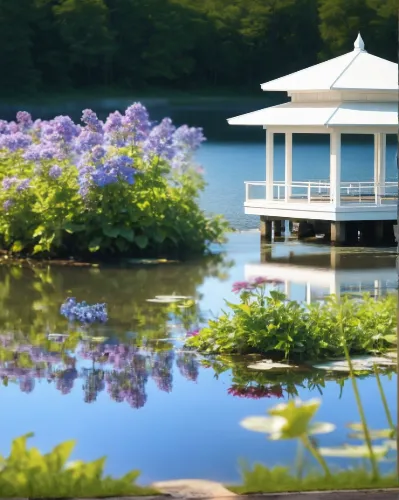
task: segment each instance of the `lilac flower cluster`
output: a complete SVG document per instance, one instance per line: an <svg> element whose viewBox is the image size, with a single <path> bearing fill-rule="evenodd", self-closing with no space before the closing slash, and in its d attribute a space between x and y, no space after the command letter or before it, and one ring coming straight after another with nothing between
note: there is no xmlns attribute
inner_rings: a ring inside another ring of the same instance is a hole
<svg viewBox="0 0 399 500"><path fill-rule="evenodd" d="M109 115L104 125L105 138L107 143L117 147L132 146L137 146L147 139L151 129L151 123L149 119L149 115L147 109L140 103L135 103L126 109L124 115L117 111Z"/></svg>
<svg viewBox="0 0 399 500"><path fill-rule="evenodd" d="M23 161L35 164L34 175L41 175L47 172L50 178L59 179L68 166L77 167L78 171L79 193L85 197L93 187L104 187L117 182L124 182L133 185L137 171L133 166L134 161L131 157L137 155L147 161L156 159L169 162L172 168L183 171L192 164L194 153L205 139L201 128L189 127L185 125L176 128L170 118L165 118L158 124L151 123L147 109L140 103L134 103L122 113L116 111L108 116L103 123L93 110L85 109L82 113L82 125L76 125L69 116L60 115L51 120L33 120L27 111L18 111L15 121L0 120L0 154L16 153L21 155ZM18 192L24 191L29 185L29 181L24 179L18 186ZM16 200L6 200L6 205L9 209ZM6 184L12 180L3 183L3 189L8 190L11 185ZM127 155L125 149L121 152L119 148L130 148Z"/></svg>
<svg viewBox="0 0 399 500"><path fill-rule="evenodd" d="M82 324L105 323L108 319L106 304L102 303L91 305L88 304L84 301L78 303L75 298L68 298L61 306L60 313L70 321L73 322L78 322Z"/></svg>

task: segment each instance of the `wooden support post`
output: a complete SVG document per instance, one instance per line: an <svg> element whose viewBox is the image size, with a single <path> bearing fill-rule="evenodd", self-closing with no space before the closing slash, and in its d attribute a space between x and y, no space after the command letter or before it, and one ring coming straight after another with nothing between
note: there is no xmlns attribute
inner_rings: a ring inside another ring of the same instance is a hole
<svg viewBox="0 0 399 500"><path fill-rule="evenodd" d="M265 216L260 216L260 228L261 238L267 241L271 241L272 239L272 221L270 220Z"/></svg>
<svg viewBox="0 0 399 500"><path fill-rule="evenodd" d="M374 233L374 238L373 238L376 245L380 244L383 242L384 238L384 221L374 221L373 225Z"/></svg>
<svg viewBox="0 0 399 500"><path fill-rule="evenodd" d="M282 231L282 222L284 221L276 220L274 222L274 237L281 237Z"/></svg>
<svg viewBox="0 0 399 500"><path fill-rule="evenodd" d="M346 243L346 223L344 222L331 222L331 242L335 244L342 244Z"/></svg>

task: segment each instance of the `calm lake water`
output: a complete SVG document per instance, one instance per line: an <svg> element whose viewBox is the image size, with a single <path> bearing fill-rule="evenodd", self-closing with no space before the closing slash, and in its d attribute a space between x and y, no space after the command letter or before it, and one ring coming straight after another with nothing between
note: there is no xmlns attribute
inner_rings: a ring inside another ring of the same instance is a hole
<svg viewBox="0 0 399 500"><path fill-rule="evenodd" d="M294 379L287 373L281 380L267 373L246 369L247 361L238 361L219 376L212 366L203 366L201 358L181 349L186 330L181 323L167 317L164 305L146 301L158 295L174 294L198 297L200 310L208 317L221 311L224 299L237 300L231 291L231 283L245 278L249 267L262 264L258 235L255 231L232 235L221 253L197 263L124 269L72 268L59 267L36 269L1 266L0 271L0 376L2 381L0 396L5 417L0 428L0 454L7 454L11 438L30 431L35 433L32 443L44 451L66 439L77 439L77 446L73 457L88 460L104 455L108 456L107 471L117 476L135 467L142 471L141 482L177 478L206 478L228 482L239 481L239 460L259 461L269 465L294 464L295 444L290 442L268 442L262 435L244 430L238 424L247 415L264 414L267 409L297 393L304 400L319 396L323 401L318 420L335 422L337 430L330 435L322 436L320 442L325 445L338 445L347 441L345 423L359 420L350 382L324 381L324 373L310 372L304 378ZM107 338L98 343L69 339L67 344L46 341L47 333L68 333L68 325L59 314L59 306L68 295L91 302L104 301L108 303L110 320L94 334ZM341 252L340 268L334 273L357 272L357 283L371 290L379 277L384 291L393 291L395 286L395 256L388 250L366 251L346 249ZM275 243L272 252L268 251L268 264L300 266L310 274L313 269L303 256L312 255L319 268L330 269L331 253L330 247L305 245L295 242ZM375 379L371 377L359 382L366 413L372 428L384 428L386 424ZM392 411L396 411L396 376L383 376L383 383ZM291 297L304 301L307 283L295 282L291 289ZM257 387L259 399L249 398L247 386ZM367 272L366 263L375 268L373 279ZM344 461L334 460L338 465L345 465Z"/></svg>
<svg viewBox="0 0 399 500"><path fill-rule="evenodd" d="M358 292L366 290L378 294L394 291L396 286L395 257L390 249L338 249L289 241L260 249L259 235L255 230L231 235L227 244L212 257L188 264L123 268L53 268L0 267L0 396L5 417L0 428L0 454L8 454L11 438L32 431L36 434L31 443L45 451L67 438L78 440L73 459L90 460L107 455L107 473L120 475L135 467L142 471L140 483L177 478L204 478L227 482L239 482L239 459L270 465L294 463L295 443L267 441L262 435L241 429L239 421L249 415L264 414L267 409L295 394L304 399L320 397L323 403L317 420L335 422L338 430L319 439L322 445L338 445L347 442L346 423L359 420L350 383L324 379L324 373L312 372L295 380L288 373L281 379L266 373L246 369L248 361L236 360L221 373L213 364L181 348L187 329L197 325L183 325L166 314L164 305L146 301L158 295L174 294L195 297L205 317L218 314L226 300L237 300L231 290L232 283L257 273L290 280L279 287L295 300L316 300L331 291L331 283L336 283L336 292ZM258 218L243 216L244 180L264 180L264 130L227 127L226 118L270 105L266 100L255 103L205 104L175 106L148 104L154 120L170 115L178 126L183 123L203 127L208 138L198 155L209 184L200 201L208 212L223 213L235 229L250 229L258 227ZM68 295L83 300L108 303L109 323L95 332L101 341L77 340L59 314L59 307ZM328 178L328 144L325 137L297 137L294 146L294 180ZM343 180L371 180L373 173L372 137L352 137L343 147ZM369 423L372 428L385 428L386 424L375 379L371 377L358 381ZM396 375L383 377L383 384L392 412L396 413ZM75 105L65 109L37 110L35 117L49 118L57 114L72 114L77 121L80 115ZM102 104L84 103L104 117L105 113L130 104L108 101ZM276 180L283 177L283 139L276 137ZM395 148L393 140L387 148L387 178L395 179ZM71 334L67 341L48 341L48 334ZM258 399L251 398L248 389L251 385L258 388ZM0 117L11 118L9 109L0 111ZM348 465L345 461L335 460L338 465Z"/></svg>

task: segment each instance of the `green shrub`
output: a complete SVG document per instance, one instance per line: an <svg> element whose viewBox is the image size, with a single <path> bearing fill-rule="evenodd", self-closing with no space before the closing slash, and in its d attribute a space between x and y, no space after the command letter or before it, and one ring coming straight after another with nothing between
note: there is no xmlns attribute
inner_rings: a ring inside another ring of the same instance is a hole
<svg viewBox="0 0 399 500"><path fill-rule="evenodd" d="M204 253L211 242L220 242L227 225L220 217L209 217L199 208L199 195L206 184L193 158L194 153L204 139L201 129L189 128L184 125L176 129L168 118L154 127L149 120L147 110L138 102L126 109L125 114L111 113L103 124L90 109L83 112L84 127L76 126L68 116L60 116L48 122L38 120L33 123L28 113L20 112L17 116L17 123L0 123L0 226L0 246L4 251L27 255L88 258L93 255L97 258L111 258L116 256L177 257Z"/></svg>
<svg viewBox="0 0 399 500"><path fill-rule="evenodd" d="M135 482L139 475L139 471L131 471L118 480L108 476L103 476L105 457L86 464L84 461L67 462L74 447L74 441L67 441L57 446L49 453L43 454L36 448L27 448L27 439L33 435L28 434L18 438L13 441L10 455L6 458L0 457L0 497L10 498L14 497L47 498L102 497L129 495L153 495L158 493L154 490L137 486Z"/></svg>
<svg viewBox="0 0 399 500"><path fill-rule="evenodd" d="M377 300L366 294L361 300L344 296L339 300L334 296L329 296L322 302L307 304L301 304L295 301L286 300L285 295L277 291L271 291L268 297L265 291L265 283L260 279L241 290L239 303L235 304L225 301L230 311L224 312L215 320L210 320L207 326L196 335L186 340L186 345L208 354L239 354L260 353L276 359L291 359L305 360L341 357L344 353L341 335L338 331L338 320L342 317L343 335L349 350L353 354L359 354L382 350L388 346L396 329L396 315L397 299L393 294Z"/></svg>

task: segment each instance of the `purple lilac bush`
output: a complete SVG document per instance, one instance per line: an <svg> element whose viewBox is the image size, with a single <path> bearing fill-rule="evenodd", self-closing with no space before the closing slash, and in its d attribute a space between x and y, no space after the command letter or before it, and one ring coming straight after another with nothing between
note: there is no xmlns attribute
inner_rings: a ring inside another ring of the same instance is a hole
<svg viewBox="0 0 399 500"><path fill-rule="evenodd" d="M148 111L141 103L133 103L123 114L117 111L109 115L103 123L92 110L84 109L80 124L75 124L69 116L58 116L51 120L35 120L25 111L17 112L16 121L0 121L0 246L6 251L40 255L86 257L92 253L101 256L137 255L144 256L166 256L180 254L203 253L211 242L220 242L226 226L220 217L208 218L198 206L198 196L204 185L201 169L195 164L195 153L205 139L201 128L182 126L176 128L168 117L157 124L151 123Z"/></svg>

